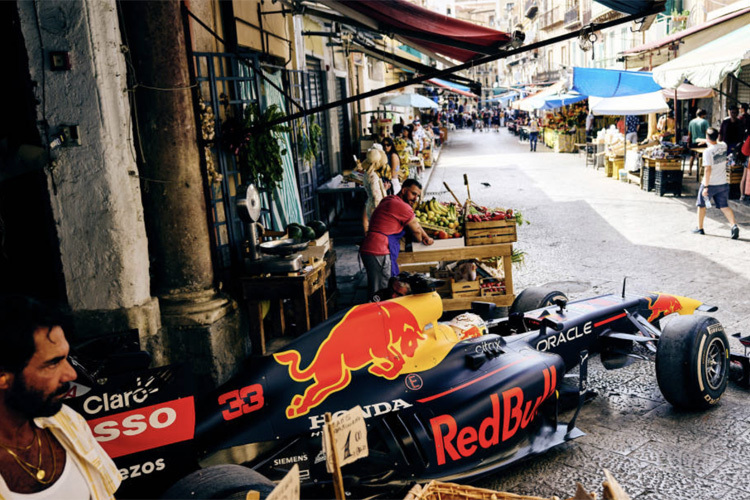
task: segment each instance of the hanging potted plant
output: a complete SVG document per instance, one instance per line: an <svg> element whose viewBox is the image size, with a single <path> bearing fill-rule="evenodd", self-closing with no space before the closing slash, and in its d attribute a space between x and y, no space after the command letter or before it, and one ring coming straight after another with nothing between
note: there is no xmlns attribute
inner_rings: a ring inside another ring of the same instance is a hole
<svg viewBox="0 0 750 500"><path fill-rule="evenodd" d="M302 147L302 154L303 164L305 171L309 170L316 160L319 150L319 143L322 133L322 129L315 121L311 121L308 126L305 122L299 128L298 142Z"/></svg>
<svg viewBox="0 0 750 500"><path fill-rule="evenodd" d="M290 132L291 128L281 124L270 125L285 116L277 104L273 104L261 112L257 103L251 103L245 110L242 122L234 119L228 119L223 126L223 132L230 150L237 156L239 169L243 177L243 182L254 183L268 190L273 190L283 179L283 167L282 156L288 153L287 148L282 149L281 144L282 134Z"/></svg>

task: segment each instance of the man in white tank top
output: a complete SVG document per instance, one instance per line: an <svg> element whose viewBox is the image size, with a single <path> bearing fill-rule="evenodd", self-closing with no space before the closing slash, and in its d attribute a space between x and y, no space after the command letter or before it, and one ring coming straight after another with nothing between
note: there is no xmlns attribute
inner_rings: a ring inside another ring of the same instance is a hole
<svg viewBox="0 0 750 500"><path fill-rule="evenodd" d="M110 458L96 441L84 419L74 411L62 404L62 399L77 374L68 361L69 346L62 328L63 319L58 313L25 296L0 297L0 499L15 500L98 500L112 498L121 481L120 474Z"/></svg>

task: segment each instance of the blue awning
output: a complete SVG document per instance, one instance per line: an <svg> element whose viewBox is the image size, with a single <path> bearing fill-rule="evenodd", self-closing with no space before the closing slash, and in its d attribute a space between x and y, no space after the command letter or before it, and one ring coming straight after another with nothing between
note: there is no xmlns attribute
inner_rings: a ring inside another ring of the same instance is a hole
<svg viewBox="0 0 750 500"><path fill-rule="evenodd" d="M664 0L659 1L649 0L595 0L596 2L606 6L613 10L630 14L645 14L652 10L656 4L665 4Z"/></svg>
<svg viewBox="0 0 750 500"><path fill-rule="evenodd" d="M572 89L583 95L601 97L618 97L656 92L662 89L654 80L650 72L642 72L574 67Z"/></svg>
<svg viewBox="0 0 750 500"><path fill-rule="evenodd" d="M565 94L554 95L550 96L544 100L544 104L537 109L554 109L559 108L587 99L588 96L575 93L563 93Z"/></svg>

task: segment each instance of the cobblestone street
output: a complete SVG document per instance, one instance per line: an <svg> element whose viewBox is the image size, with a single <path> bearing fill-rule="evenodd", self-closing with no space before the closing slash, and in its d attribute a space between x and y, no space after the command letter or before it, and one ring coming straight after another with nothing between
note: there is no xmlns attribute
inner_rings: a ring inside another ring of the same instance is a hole
<svg viewBox="0 0 750 500"><path fill-rule="evenodd" d="M750 333L750 304L746 297L750 284L750 210L733 201L740 230L740 240L730 240L730 227L718 209L710 209L705 225L706 236L691 234L697 222L694 194L697 188L694 173L681 198L657 195L606 177L603 171L585 167L584 157L573 154L557 154L540 144L538 152L528 153L528 146L503 129L499 132L454 131L426 188L426 196L448 201L452 199L443 186L445 180L459 197L464 198L463 174L468 174L472 198L481 205L519 209L531 224L521 227L515 248L526 252L525 265L513 268L516 293L530 285L558 288L572 299L621 291L624 277L630 292L659 291L696 298L719 308L713 315L724 325L728 335L737 332ZM750 477L744 468L750 465L750 393L732 382L719 406L709 412L692 414L678 413L661 397L651 362L641 362L617 371L605 371L596 357L589 366L591 388L598 392L598 397L583 407L577 425L587 435L545 454L483 478L476 485L520 494L571 497L577 480L589 490L600 492L604 468L609 469L634 500L672 499L750 499ZM336 247L339 252L339 276L358 273L353 246ZM351 285L363 298L364 276L360 272ZM735 350L742 349L736 339L730 339ZM565 422L573 413L562 415Z"/></svg>

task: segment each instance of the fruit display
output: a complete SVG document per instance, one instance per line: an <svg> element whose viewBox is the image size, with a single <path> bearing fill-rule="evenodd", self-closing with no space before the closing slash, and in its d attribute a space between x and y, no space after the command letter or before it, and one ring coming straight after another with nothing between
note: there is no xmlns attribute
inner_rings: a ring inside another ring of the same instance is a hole
<svg viewBox="0 0 750 500"><path fill-rule="evenodd" d="M530 222L524 220L521 212L512 209L496 208L490 208L473 204L469 207L469 211L466 217L466 221L471 222L479 222L503 220L514 220L520 227L524 222L527 224Z"/></svg>
<svg viewBox="0 0 750 500"><path fill-rule="evenodd" d="M415 214L424 230L432 237L439 239L458 238L463 236L463 219L456 204L447 204L439 202L433 197L431 200L424 202L417 207Z"/></svg>
<svg viewBox="0 0 750 500"><path fill-rule="evenodd" d="M321 221L312 221L309 225L305 226L297 223L291 223L287 225L286 230L288 237L299 242L308 242L320 237L327 232L327 225Z"/></svg>

